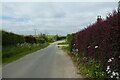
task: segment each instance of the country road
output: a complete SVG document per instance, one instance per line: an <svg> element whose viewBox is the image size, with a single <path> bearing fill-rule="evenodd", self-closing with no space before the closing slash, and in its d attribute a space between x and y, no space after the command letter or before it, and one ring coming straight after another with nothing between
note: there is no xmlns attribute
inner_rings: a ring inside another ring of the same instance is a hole
<svg viewBox="0 0 120 80"><path fill-rule="evenodd" d="M2 74L2 77L5 78L82 78L81 76L77 74L76 69L74 66L72 61L68 55L60 49L58 48L57 47L57 43L61 42L60 41L52 43L49 47L48 45L48 47L41 50L39 50L31 54L29 54L25 56L24 57L17 60L4 66L3 67L2 72L3 70Z"/></svg>

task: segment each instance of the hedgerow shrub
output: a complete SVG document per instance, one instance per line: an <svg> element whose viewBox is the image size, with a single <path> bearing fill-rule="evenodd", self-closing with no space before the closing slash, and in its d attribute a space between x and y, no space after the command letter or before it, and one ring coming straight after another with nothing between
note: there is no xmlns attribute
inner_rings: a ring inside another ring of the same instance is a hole
<svg viewBox="0 0 120 80"><path fill-rule="evenodd" d="M13 45L19 43L23 43L24 41L24 37L23 36L12 33L6 32L7 31L2 31L2 46L9 45Z"/></svg>
<svg viewBox="0 0 120 80"><path fill-rule="evenodd" d="M98 61L104 66L104 70L106 70L107 74L112 78L118 78L118 77L120 74L120 19L119 21L120 17L120 12L118 11L114 11L113 13L108 15L106 18L106 20L102 20L98 21L84 29L80 31L75 33L72 40L72 44L74 49L78 49L78 52L83 53L84 53L84 55L92 58Z"/></svg>
<svg viewBox="0 0 120 80"><path fill-rule="evenodd" d="M73 34L67 34L66 40L67 38L67 43L69 44L69 48L68 48L71 53L73 46L71 43L72 42Z"/></svg>
<svg viewBox="0 0 120 80"><path fill-rule="evenodd" d="M32 36L25 36L24 38L26 43L32 43L30 44L37 43L36 38Z"/></svg>

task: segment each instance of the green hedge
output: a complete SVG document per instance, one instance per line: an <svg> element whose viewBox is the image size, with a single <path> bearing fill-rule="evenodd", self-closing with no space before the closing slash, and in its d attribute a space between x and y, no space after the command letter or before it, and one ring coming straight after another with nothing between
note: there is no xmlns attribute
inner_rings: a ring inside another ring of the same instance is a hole
<svg viewBox="0 0 120 80"><path fill-rule="evenodd" d="M72 43L73 35L74 34L67 34L66 40L67 38L67 42L69 45L69 51L71 52L73 47Z"/></svg>
<svg viewBox="0 0 120 80"><path fill-rule="evenodd" d="M13 45L19 43L23 43L24 41L24 37L20 35L15 34L10 32L2 31L2 45L4 46L9 45Z"/></svg>

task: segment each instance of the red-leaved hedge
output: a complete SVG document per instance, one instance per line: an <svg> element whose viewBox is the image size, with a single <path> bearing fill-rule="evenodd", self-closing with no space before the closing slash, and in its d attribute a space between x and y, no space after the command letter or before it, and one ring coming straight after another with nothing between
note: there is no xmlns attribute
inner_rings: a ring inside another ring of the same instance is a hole
<svg viewBox="0 0 120 80"><path fill-rule="evenodd" d="M84 55L92 58L97 60L101 63L103 64L105 70L107 66L110 66L111 71L116 71L120 73L120 12L118 11L114 11L113 13L107 16L106 20L99 20L97 21L93 24L82 30L78 32L74 33L74 36L72 42L73 48L78 49L79 53L80 54L84 53ZM109 60L111 59L112 61Z"/></svg>

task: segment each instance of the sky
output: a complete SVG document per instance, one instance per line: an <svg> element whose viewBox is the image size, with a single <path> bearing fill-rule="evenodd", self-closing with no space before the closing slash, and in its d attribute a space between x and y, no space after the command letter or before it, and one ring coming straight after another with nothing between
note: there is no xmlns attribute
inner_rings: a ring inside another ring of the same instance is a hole
<svg viewBox="0 0 120 80"><path fill-rule="evenodd" d="M9 32L13 32L19 34L35 34L35 30L37 34L43 33L48 34L53 34L64 35L76 32L81 30L82 29L95 22L98 15L101 15L103 19L105 19L107 15L117 8L117 2L18 2L9 2L5 3L0 3L0 11L1 9L0 16L0 25L2 25L2 29L7 31Z"/></svg>

